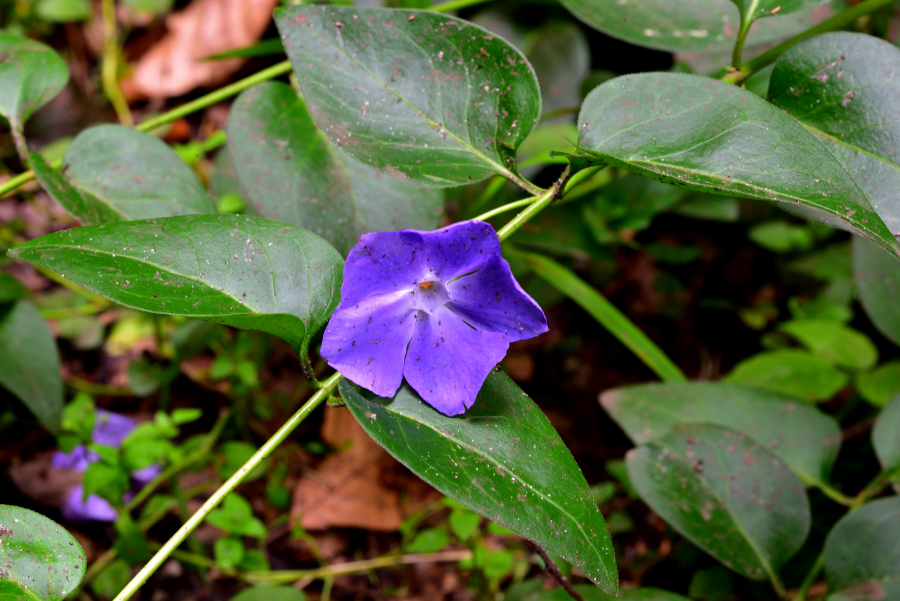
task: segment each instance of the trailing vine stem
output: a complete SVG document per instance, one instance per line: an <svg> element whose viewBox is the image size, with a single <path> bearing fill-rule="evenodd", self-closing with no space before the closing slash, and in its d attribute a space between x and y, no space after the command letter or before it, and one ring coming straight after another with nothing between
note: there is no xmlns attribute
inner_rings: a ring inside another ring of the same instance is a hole
<svg viewBox="0 0 900 601"><path fill-rule="evenodd" d="M338 372L322 382L322 388L316 391L304 405L265 443L251 457L245 464L222 485L179 529L132 579L115 598L114 601L126 601L139 589L160 566L221 502L230 493L282 442L296 429L314 409L327 399L342 377Z"/></svg>
<svg viewBox="0 0 900 601"><path fill-rule="evenodd" d="M790 48L803 41L814 36L843 28L855 22L859 18L887 6L894 4L898 0L865 0L856 5L783 42L757 57L737 66L732 66L730 71L720 79L722 81L736 85L743 83L749 76L773 63Z"/></svg>

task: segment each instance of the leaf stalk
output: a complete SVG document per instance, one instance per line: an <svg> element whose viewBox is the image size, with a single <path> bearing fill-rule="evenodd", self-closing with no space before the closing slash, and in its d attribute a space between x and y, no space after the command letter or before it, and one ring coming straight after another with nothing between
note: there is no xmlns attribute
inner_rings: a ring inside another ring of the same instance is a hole
<svg viewBox="0 0 900 601"><path fill-rule="evenodd" d="M126 601L139 589L160 566L221 502L231 492L282 442L296 429L315 408L325 401L342 377L339 373L335 373L323 382L323 387L314 393L306 403L234 474L209 498L161 548L117 596L113 601Z"/></svg>

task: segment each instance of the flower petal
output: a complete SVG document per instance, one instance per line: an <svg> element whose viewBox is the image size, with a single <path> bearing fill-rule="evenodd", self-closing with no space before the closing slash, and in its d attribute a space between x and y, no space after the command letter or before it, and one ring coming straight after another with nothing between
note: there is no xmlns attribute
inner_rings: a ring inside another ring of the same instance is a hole
<svg viewBox="0 0 900 601"><path fill-rule="evenodd" d="M84 491L83 487L80 483L72 489L60 509L61 513L68 521L81 522L92 520L107 522L113 522L117 518L118 512L108 501L96 495L91 495L85 500L83 499Z"/></svg>
<svg viewBox="0 0 900 601"><path fill-rule="evenodd" d="M481 267L489 257L500 253L500 244L499 239L493 227L483 222L463 221L435 231L402 230L399 234L406 244L425 251L425 265L445 283Z"/></svg>
<svg viewBox="0 0 900 601"><path fill-rule="evenodd" d="M416 328L406 356L404 374L408 382L426 402L442 413L449 416L461 414L471 405L490 371L505 355L509 345L503 334L492 332L481 332L473 329L445 306L440 308L432 315L418 311Z"/></svg>
<svg viewBox="0 0 900 601"><path fill-rule="evenodd" d="M402 382L404 357L413 332L416 312L412 310L413 295L411 291L373 297L354 305L335 311L324 333L321 355L335 369L351 381L383 397L393 397Z"/></svg>
<svg viewBox="0 0 900 601"><path fill-rule="evenodd" d="M338 310L356 305L369 297L394 293L402 289L411 290L427 270L423 262L423 252L414 246L407 244L402 240L399 232L375 232L362 235L359 243L351 250L345 263L341 291L341 301Z"/></svg>
<svg viewBox="0 0 900 601"><path fill-rule="evenodd" d="M115 447L119 447L124 439L137 425L135 421L128 417L100 409L98 408L92 433L92 440L95 444Z"/></svg>
<svg viewBox="0 0 900 601"><path fill-rule="evenodd" d="M495 255L488 260L486 265L476 272L451 282L448 287L451 300L448 307L477 330L505 333L509 343L534 337L548 330L546 318L540 306L522 289L513 276L508 263L502 257Z"/></svg>

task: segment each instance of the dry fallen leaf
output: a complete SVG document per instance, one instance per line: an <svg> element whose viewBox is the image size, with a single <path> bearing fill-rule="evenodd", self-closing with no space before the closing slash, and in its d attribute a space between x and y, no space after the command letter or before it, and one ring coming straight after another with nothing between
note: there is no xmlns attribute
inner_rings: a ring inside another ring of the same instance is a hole
<svg viewBox="0 0 900 601"><path fill-rule="evenodd" d="M140 59L132 76L121 83L124 92L131 97L143 96L156 99L180 96L198 87L213 86L224 82L246 62L242 58L216 61L204 60L207 56L250 45L257 41L269 25L278 0L195 0L186 9L167 18L166 22L169 33Z"/></svg>
<svg viewBox="0 0 900 601"><path fill-rule="evenodd" d="M347 409L327 407L321 436L327 444L343 450L326 458L313 473L302 478L295 488L291 514L292 520L300 519L304 530L322 530L332 527L348 527L387 532L396 531L409 513L441 496L437 492L405 469L366 434Z"/></svg>

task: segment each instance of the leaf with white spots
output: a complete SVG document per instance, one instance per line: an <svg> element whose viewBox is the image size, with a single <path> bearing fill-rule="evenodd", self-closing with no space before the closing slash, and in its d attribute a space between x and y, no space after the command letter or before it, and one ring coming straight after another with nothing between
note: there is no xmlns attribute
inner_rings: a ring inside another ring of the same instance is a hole
<svg viewBox="0 0 900 601"><path fill-rule="evenodd" d="M197 215L83 227L36 238L10 251L10 255L48 268L95 293L123 305L148 312L184 316L278 335L299 351L326 322L338 303L344 260L327 242L300 227L253 217L228 215Z"/></svg>
<svg viewBox="0 0 900 601"><path fill-rule="evenodd" d="M393 399L382 398L342 380L340 385L341 397L362 427L393 456L438 490L479 513L563 557L607 592L616 594L618 582L614 553L608 531L588 486L576 462L539 407L503 373L494 370L488 377L472 407L460 416L447 417L437 412L405 384Z"/></svg>
<svg viewBox="0 0 900 601"><path fill-rule="evenodd" d="M629 451L626 460L629 478L641 497L651 509L691 541L731 569L751 579L762 580L775 574L803 545L811 524L810 508L803 484L785 465L762 444L741 433L717 426L704 424L684 424L672 428L665 434Z"/></svg>
<svg viewBox="0 0 900 601"><path fill-rule="evenodd" d="M86 557L77 540L59 524L31 510L8 505L0 505L0 601L59 601L77 587L84 575L86 567Z"/></svg>

